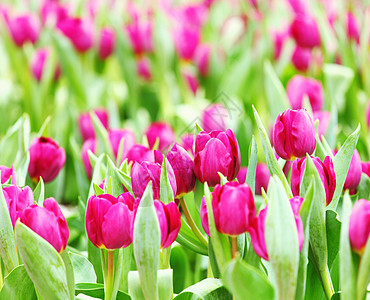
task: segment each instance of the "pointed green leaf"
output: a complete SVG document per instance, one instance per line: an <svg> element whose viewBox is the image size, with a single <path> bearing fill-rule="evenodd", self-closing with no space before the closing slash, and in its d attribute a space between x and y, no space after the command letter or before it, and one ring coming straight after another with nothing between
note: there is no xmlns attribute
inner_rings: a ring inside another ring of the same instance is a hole
<svg viewBox="0 0 370 300"><path fill-rule="evenodd" d="M35 201L39 206L43 206L44 196L44 183L42 177L40 177L40 180L33 192L34 193L34 197Z"/></svg>
<svg viewBox="0 0 370 300"><path fill-rule="evenodd" d="M211 278L207 278L187 288L179 294L173 299L178 300L219 300L231 300L232 297L225 287L222 284L220 279Z"/></svg>
<svg viewBox="0 0 370 300"><path fill-rule="evenodd" d="M117 197L121 194L125 192L124 191L119 174L118 175L118 170L111 159L107 155L107 167L106 178L106 182L108 182L108 178L111 178L112 182L112 192L111 194L116 197Z"/></svg>
<svg viewBox="0 0 370 300"><path fill-rule="evenodd" d="M257 156L258 154L256 140L254 136L253 134L250 146L249 155L249 160L246 178L246 182L250 187L254 195L255 191L255 184L256 174L257 160Z"/></svg>
<svg viewBox="0 0 370 300"><path fill-rule="evenodd" d="M174 201L174 194L168 177L167 166L168 161L167 160L165 156L163 156L163 160L161 168L160 187L160 200L165 204L167 204Z"/></svg>

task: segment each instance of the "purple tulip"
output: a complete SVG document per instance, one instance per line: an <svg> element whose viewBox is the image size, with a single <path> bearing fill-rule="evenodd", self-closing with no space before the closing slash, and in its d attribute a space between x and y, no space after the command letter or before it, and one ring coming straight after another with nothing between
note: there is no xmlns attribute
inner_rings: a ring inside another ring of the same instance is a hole
<svg viewBox="0 0 370 300"><path fill-rule="evenodd" d="M83 140L86 140L90 138L95 138L95 133L94 128L89 112L85 112L87 113L82 113L79 117L79 129L81 134L83 138ZM104 109L96 109L92 112L94 112L102 124L107 130L108 127L108 114L106 110Z"/></svg>
<svg viewBox="0 0 370 300"><path fill-rule="evenodd" d="M8 27L12 38L14 42L18 47L22 47L25 43L30 42L34 45L38 39L40 31L40 25L37 18L35 16L28 14L24 14L26 15L22 15L12 18L8 18Z"/></svg>
<svg viewBox="0 0 370 300"><path fill-rule="evenodd" d="M135 135L132 130L128 129L110 129L109 132L109 137L110 143L112 147L114 155L117 159L118 153L118 152L121 140L123 139L122 159L124 159L127 155L130 150L135 144L135 139L136 141Z"/></svg>
<svg viewBox="0 0 370 300"><path fill-rule="evenodd" d="M356 148L351 159L350 165L349 168L345 181L343 188L343 191L347 190L355 190L359 184L360 183L362 170L361 159L361 158ZM334 155L336 155L338 151L333 151Z"/></svg>
<svg viewBox="0 0 370 300"><path fill-rule="evenodd" d="M319 120L318 130L318 134L321 140L321 136L325 134L327 130L330 123L331 114L327 111L320 111L316 112L313 112L314 121Z"/></svg>
<svg viewBox="0 0 370 300"><path fill-rule="evenodd" d="M209 133L202 131L196 136L195 147L194 170L196 176L202 183L207 182L210 187L214 186L220 182L219 172L226 176L229 181L232 181L238 174L240 167L240 152L238 143L232 130L228 129L226 132L218 131L213 131Z"/></svg>
<svg viewBox="0 0 370 300"><path fill-rule="evenodd" d="M87 234L90 241L98 248L111 249L125 248L131 244L132 240L132 227L133 221L134 197L129 192L121 194L118 198L116 198L108 194L103 194L99 196L91 196L88 201L87 206L85 220Z"/></svg>
<svg viewBox="0 0 370 300"><path fill-rule="evenodd" d="M93 35L92 24L88 21L84 20L80 18L67 18L60 22L57 26L60 31L71 41L74 47L78 52L83 53L89 50L93 45Z"/></svg>
<svg viewBox="0 0 370 300"><path fill-rule="evenodd" d="M12 166L11 168L5 167L7 166L1 166L0 164L0 169L1 173L0 182L2 184L6 184L9 180L11 177L11 184L15 185L16 183L16 172L13 165Z"/></svg>
<svg viewBox="0 0 370 300"><path fill-rule="evenodd" d="M208 75L209 71L210 58L211 52L211 48L209 45L205 44L200 44L197 48L195 54L194 60L197 67L198 71L201 76L205 77Z"/></svg>
<svg viewBox="0 0 370 300"><path fill-rule="evenodd" d="M307 96L313 111L315 112L321 110L323 105L324 98L323 93L324 95L323 88L321 82L309 77L304 77L300 75L294 75L289 81L287 85L287 90L288 98L293 109L298 109L302 108L304 96Z"/></svg>
<svg viewBox="0 0 370 300"><path fill-rule="evenodd" d="M184 26L180 26L174 30L173 36L176 50L179 57L184 60L192 60L200 40L200 34L199 29L196 29Z"/></svg>
<svg viewBox="0 0 370 300"><path fill-rule="evenodd" d="M90 138L85 141L82 146L81 153L82 161L87 175L90 180L92 177L92 168L89 157L88 152L89 149L92 153L95 153L96 151L96 141L94 138Z"/></svg>
<svg viewBox="0 0 370 300"><path fill-rule="evenodd" d="M61 147L53 139L45 137L40 137L33 140L29 149L30 155L30 161L28 169L28 172L32 180L38 182L41 176L45 183L50 182L56 177L64 165L66 160L65 150Z"/></svg>
<svg viewBox="0 0 370 300"><path fill-rule="evenodd" d="M157 139L159 139L159 142L158 149L162 152L167 150L175 140L175 134L171 126L164 122L155 122L150 125L145 134L147 138L149 146L152 150L155 144Z"/></svg>
<svg viewBox="0 0 370 300"><path fill-rule="evenodd" d="M189 153L193 156L194 156L194 135L192 134L186 134L181 137L181 146Z"/></svg>
<svg viewBox="0 0 370 300"><path fill-rule="evenodd" d="M177 191L176 194L177 197L181 197L194 189L195 183L196 178L194 172L194 163L192 159L186 150L176 143L175 143L171 150L166 156L173 169L176 180Z"/></svg>
<svg viewBox="0 0 370 300"><path fill-rule="evenodd" d="M206 203L204 195L201 202L201 205L200 212L201 222L202 226L207 235L210 236L209 226L208 217L208 212Z"/></svg>
<svg viewBox="0 0 370 300"><path fill-rule="evenodd" d="M292 58L292 62L296 69L302 72L306 72L308 69L310 65L312 58L312 50L308 48L303 48L297 45L293 53Z"/></svg>
<svg viewBox="0 0 370 300"><path fill-rule="evenodd" d="M111 55L114 50L115 46L115 33L113 29L107 27L102 29L99 42L99 51L98 51L100 59L104 60Z"/></svg>
<svg viewBox="0 0 370 300"><path fill-rule="evenodd" d="M140 145L136 144L138 145L134 145L128 152L126 157L129 163L131 162L135 162L140 163L145 161L150 162L154 162L154 152L150 149L149 149L144 146Z"/></svg>
<svg viewBox="0 0 370 300"><path fill-rule="evenodd" d="M325 190L326 198L326 205L328 205L332 200L336 186L336 176L334 170L333 162L330 156L326 156L323 163L318 157L312 157L312 160L317 170ZM306 157L300 159L296 159L293 163L291 173L291 185L292 191L294 196L299 196L300 192L300 186L303 178L304 172L306 165Z"/></svg>
<svg viewBox="0 0 370 300"><path fill-rule="evenodd" d="M202 116L202 125L203 129L207 132L210 132L214 130L225 131L226 131L227 127L228 127L229 113L227 109L222 104L218 103L211 105L204 110Z"/></svg>
<svg viewBox="0 0 370 300"><path fill-rule="evenodd" d="M47 198L43 203L43 207L32 205L28 207L24 210L20 220L24 224L47 241L54 247L56 251L60 253L66 248L69 236L69 231L67 223L65 218L58 204L54 198Z"/></svg>
<svg viewBox="0 0 370 300"><path fill-rule="evenodd" d="M257 163L255 181L255 194L258 195L262 195L262 187L266 192L268 187L269 181L271 176L268 168L266 164L262 163ZM245 183L247 172L248 167L242 167L236 177L239 183Z"/></svg>
<svg viewBox="0 0 370 300"><path fill-rule="evenodd" d="M305 109L294 110L288 109L281 113L277 118L273 128L272 138L274 147L278 155L285 160L291 160L294 158L303 158L307 153L312 154L316 146L315 129L313 120Z"/></svg>
<svg viewBox="0 0 370 300"><path fill-rule="evenodd" d="M151 74L151 69L150 60L146 57L139 57L137 61L137 72L140 77L144 80L146 81L150 81L152 77Z"/></svg>
<svg viewBox="0 0 370 300"><path fill-rule="evenodd" d="M291 35L299 46L303 48L313 48L321 45L320 35L316 21L313 17L307 14L296 14L294 20L291 25L290 30Z"/></svg>
<svg viewBox="0 0 370 300"><path fill-rule="evenodd" d="M347 28L347 34L348 38L359 43L360 39L359 28L357 20L351 12L348 12L346 18L347 18L346 22Z"/></svg>
<svg viewBox="0 0 370 300"><path fill-rule="evenodd" d="M9 212L12 224L14 228L16 222L21 216L26 208L34 204L34 197L31 188L27 186L23 189L15 185L12 185L7 187L3 187L3 193Z"/></svg>
<svg viewBox="0 0 370 300"><path fill-rule="evenodd" d="M363 199L359 199L354 205L350 216L349 225L349 238L352 249L356 252L361 255L364 253L365 247L369 238L370 234L370 201Z"/></svg>

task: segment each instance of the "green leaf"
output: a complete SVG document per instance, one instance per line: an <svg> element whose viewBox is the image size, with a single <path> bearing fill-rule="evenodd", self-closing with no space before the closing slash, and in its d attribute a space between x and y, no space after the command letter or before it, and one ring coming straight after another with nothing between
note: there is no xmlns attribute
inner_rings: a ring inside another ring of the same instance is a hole
<svg viewBox="0 0 370 300"><path fill-rule="evenodd" d="M218 172L218 174L220 178L220 185L223 185L227 183L228 181L226 177L220 172Z"/></svg>
<svg viewBox="0 0 370 300"><path fill-rule="evenodd" d="M249 160L246 178L246 182L250 187L253 193L254 195L255 193L255 182L256 174L257 160L257 156L258 154L256 140L254 136L253 134L250 146L249 155Z"/></svg>
<svg viewBox="0 0 370 300"><path fill-rule="evenodd" d="M97 143L97 153L106 153L109 157L114 158L113 151L112 147L110 142L108 133L106 129L103 125L100 120L94 112L90 112L90 117L92 121L96 135Z"/></svg>
<svg viewBox="0 0 370 300"><path fill-rule="evenodd" d="M124 190L122 185L120 176L119 175L118 170L111 159L107 155L107 169L105 181L108 182L110 177L112 181L112 193L111 193L114 197L118 197L120 194L124 193Z"/></svg>
<svg viewBox="0 0 370 300"><path fill-rule="evenodd" d="M128 191L132 192L132 188L131 179L130 175L129 175L125 172L121 170L118 170L118 174L121 182L125 187Z"/></svg>
<svg viewBox="0 0 370 300"><path fill-rule="evenodd" d="M174 292L177 293L181 292L190 282L189 277L191 276L189 259L185 251L182 246L176 244L171 248L170 265L173 270L173 276Z"/></svg>
<svg viewBox="0 0 370 300"><path fill-rule="evenodd" d="M67 251L63 251L60 255L64 263L66 273L67 283L69 294L70 300L74 300L75 288L75 284L74 269L69 254L68 255Z"/></svg>
<svg viewBox="0 0 370 300"><path fill-rule="evenodd" d="M200 211L201 202L204 195L204 189L205 187L203 183L201 183L197 178L196 181L194 189L194 200L197 210Z"/></svg>
<svg viewBox="0 0 370 300"><path fill-rule="evenodd" d="M364 297L367 291L369 283L370 283L370 238L368 238L365 248L364 252L360 261L359 269L358 269L357 290L357 299L364 299Z"/></svg>
<svg viewBox="0 0 370 300"><path fill-rule="evenodd" d="M118 269L117 272L121 272L119 285L119 289L125 292L128 292L128 272L130 271L131 265L133 248L132 244L127 247L122 249L119 253L119 255L121 255L122 264L121 265L121 270Z"/></svg>
<svg viewBox="0 0 370 300"><path fill-rule="evenodd" d="M18 221L15 227L15 233L18 250L25 267L37 290L43 299L58 299L65 300L70 298L69 295L66 276L66 269L62 259L51 244L23 224Z"/></svg>
<svg viewBox="0 0 370 300"><path fill-rule="evenodd" d="M98 158L95 166L93 172L91 183L89 191L88 198L93 195L94 195L94 183L99 183L104 179L104 175L102 175L106 173L106 171L103 164L104 154L101 154ZM86 203L87 201L89 199L86 199Z"/></svg>
<svg viewBox="0 0 370 300"><path fill-rule="evenodd" d="M23 265L20 265L13 269L11 273L8 274L5 278L4 284L0 292L0 299L3 300L11 299L14 300L37 300L37 296L35 291L33 282L28 275Z"/></svg>
<svg viewBox="0 0 370 300"><path fill-rule="evenodd" d="M181 225L179 233L176 239L177 242L182 245L189 248L190 249L195 252L203 255L207 255L208 251L207 247L199 241L199 240L195 235L186 221L182 216L181 218Z"/></svg>
<svg viewBox="0 0 370 300"><path fill-rule="evenodd" d="M91 263L87 258L79 254L69 251L68 254L72 263L74 272L75 284L82 283L96 283L97 278L92 264Z"/></svg>
<svg viewBox="0 0 370 300"><path fill-rule="evenodd" d="M232 293L235 297L235 299L241 299L239 300L248 299L259 299L263 300L274 299L274 291L273 287L266 277L266 275L256 268L247 264L241 260L234 260L227 264L223 272L222 276L222 280L225 285Z"/></svg>
<svg viewBox="0 0 370 300"><path fill-rule="evenodd" d="M77 285L76 283L75 294L76 296L80 294L83 294L91 297L100 299L104 299L104 284L96 283L78 283ZM130 300L131 298L129 295L121 291L118 291L116 299L119 300Z"/></svg>
<svg viewBox="0 0 370 300"><path fill-rule="evenodd" d="M230 300L233 298L230 294L222 284L220 279L211 278L207 278L187 288L179 294L173 299L178 300Z"/></svg>
<svg viewBox="0 0 370 300"><path fill-rule="evenodd" d="M369 176L363 173L361 175L361 180L359 185L357 188L358 198L361 199L369 199L370 197L370 180Z"/></svg>
<svg viewBox="0 0 370 300"><path fill-rule="evenodd" d="M39 206L43 206L44 198L44 190L45 192L44 183L42 177L40 177L40 180L37 185L33 192L35 201Z"/></svg>
<svg viewBox="0 0 370 300"><path fill-rule="evenodd" d="M165 156L163 156L163 160L161 168L160 185L160 200L165 204L167 204L174 201L174 194L168 177L167 164L168 162Z"/></svg>

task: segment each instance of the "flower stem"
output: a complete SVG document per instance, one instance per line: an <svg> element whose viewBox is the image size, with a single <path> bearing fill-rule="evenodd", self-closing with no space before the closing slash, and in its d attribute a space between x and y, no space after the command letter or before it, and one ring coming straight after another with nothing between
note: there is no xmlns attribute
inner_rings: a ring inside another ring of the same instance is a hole
<svg viewBox="0 0 370 300"><path fill-rule="evenodd" d="M185 201L182 197L178 200L180 201L180 205L187 221L189 225L193 232L199 240L200 242L206 246L208 246L207 240L204 237L195 223L189 211Z"/></svg>
<svg viewBox="0 0 370 300"><path fill-rule="evenodd" d="M105 300L111 300L112 298L113 287L114 281L114 251L108 250L108 256L107 271L105 281L105 286L104 284L105 290Z"/></svg>
<svg viewBox="0 0 370 300"><path fill-rule="evenodd" d="M161 250L161 257L160 264L159 268L162 269L169 269L170 267L170 260L171 246L168 247Z"/></svg>
<svg viewBox="0 0 370 300"><path fill-rule="evenodd" d="M0 262L0 290L1 290L4 283L3 275L2 268L1 259Z"/></svg>
<svg viewBox="0 0 370 300"><path fill-rule="evenodd" d="M328 267L326 267L325 271L321 271L321 276L322 286L323 286L326 297L330 300L334 294L334 290L330 275Z"/></svg>
<svg viewBox="0 0 370 300"><path fill-rule="evenodd" d="M233 236L232 238L231 236L232 244L232 258L234 259L236 255L237 251L237 238Z"/></svg>

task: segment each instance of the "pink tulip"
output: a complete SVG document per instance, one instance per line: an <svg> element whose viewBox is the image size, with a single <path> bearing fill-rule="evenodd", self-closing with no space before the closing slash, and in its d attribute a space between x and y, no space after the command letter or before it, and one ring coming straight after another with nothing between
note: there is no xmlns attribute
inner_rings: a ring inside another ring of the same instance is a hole
<svg viewBox="0 0 370 300"><path fill-rule="evenodd" d="M210 236L209 226L208 217L208 212L206 203L204 195L201 202L201 205L200 212L201 222L202 226L207 235Z"/></svg>
<svg viewBox="0 0 370 300"><path fill-rule="evenodd" d="M145 53L150 53L153 51L152 38L152 23L150 22L145 23L143 22L139 23L137 20L132 23L126 26L126 28L131 44L134 53L139 56Z"/></svg>
<svg viewBox="0 0 370 300"><path fill-rule="evenodd" d="M296 69L305 73L308 69L312 60L312 50L308 48L303 48L297 45L293 53L292 58L292 62Z"/></svg>
<svg viewBox="0 0 370 300"><path fill-rule="evenodd" d="M65 6L57 1L49 0L45 0L42 5L40 13L42 21L42 23L45 23L49 21L47 20L51 20L53 23L58 24L62 21L68 18L68 9L66 5Z"/></svg>
<svg viewBox="0 0 370 300"><path fill-rule="evenodd" d="M281 32L275 31L272 33L274 45L274 60L278 60L280 57L283 46L288 37L288 33L286 29Z"/></svg>
<svg viewBox="0 0 370 300"><path fill-rule="evenodd" d="M362 170L361 159L357 150L356 148L351 159L350 165L349 168L345 181L343 188L343 192L344 191L348 189L351 190L355 190L359 184L360 183ZM334 155L336 155L337 151L333 151Z"/></svg>
<svg viewBox="0 0 370 300"><path fill-rule="evenodd" d="M199 87L199 83L198 79L195 75L191 70L184 70L182 73L188 86L188 87L191 91L193 95L196 95L197 91Z"/></svg>
<svg viewBox="0 0 370 300"><path fill-rule="evenodd" d="M321 45L320 35L316 21L313 17L307 14L296 14L294 20L291 25L290 30L291 35L295 40L298 45L303 48L313 48Z"/></svg>
<svg viewBox="0 0 370 300"><path fill-rule="evenodd" d="M135 135L133 131L129 129L110 129L109 132L109 137L110 143L112 147L115 158L117 158L120 144L122 139L123 139L122 157L124 159L127 155L130 150L135 144L136 140Z"/></svg>
<svg viewBox="0 0 370 300"><path fill-rule="evenodd" d="M151 72L151 67L150 60L146 57L140 57L137 62L137 72L140 77L144 80L146 81L150 81L152 77Z"/></svg>
<svg viewBox="0 0 370 300"><path fill-rule="evenodd" d="M200 34L198 29L195 29L184 26L182 26L175 29L173 34L174 38L175 46L178 56L184 60L189 60L193 59L196 50L200 40Z"/></svg>
<svg viewBox="0 0 370 300"><path fill-rule="evenodd" d="M47 48L40 48L35 52L31 62L31 70L32 74L37 81L39 82L42 80L45 64L47 62L49 55L49 49ZM60 65L57 65L54 72L54 80L56 80L59 78L61 70L60 69Z"/></svg>
<svg viewBox="0 0 370 300"><path fill-rule="evenodd" d="M92 25L87 21L80 18L67 18L60 22L57 26L60 31L71 41L74 47L78 52L83 53L89 50L93 45L93 30Z"/></svg>
<svg viewBox="0 0 370 300"><path fill-rule="evenodd" d="M268 168L266 164L262 163L257 163L255 178L255 194L258 195L262 195L262 187L266 192L267 190L269 181L271 176ZM237 176L237 179L239 183L245 183L247 172L248 167L242 167L239 172Z"/></svg>
<svg viewBox="0 0 370 300"><path fill-rule="evenodd" d="M146 146L138 145L134 145L128 152L126 157L129 163L131 162L135 162L140 163L145 161L150 162L154 162L154 154L152 150L145 147Z"/></svg>
<svg viewBox="0 0 370 300"><path fill-rule="evenodd" d="M11 177L11 184L15 185L16 183L16 172L13 165L12 166L11 168L5 167L7 166L1 166L0 164L0 169L1 173L0 182L2 184L6 184L9 180Z"/></svg>
<svg viewBox="0 0 370 300"><path fill-rule="evenodd" d="M113 52L115 47L115 33L113 29L107 27L102 29L99 42L99 51L98 51L100 59L104 60L110 56Z"/></svg>
<svg viewBox="0 0 370 300"><path fill-rule="evenodd" d="M357 20L351 12L348 12L346 17L347 17L346 23L347 27L346 29L348 38L357 42L358 44L360 40L359 28Z"/></svg>
<svg viewBox="0 0 370 300"><path fill-rule="evenodd" d="M205 77L208 75L209 71L211 48L209 45L205 44L200 44L197 48L195 52L194 60L197 67L198 71L201 76Z"/></svg>
<svg viewBox="0 0 370 300"><path fill-rule="evenodd" d="M354 205L350 216L349 225L349 238L352 249L356 252L361 255L364 253L365 247L369 238L370 232L370 201L363 199L359 199Z"/></svg>
<svg viewBox="0 0 370 300"><path fill-rule="evenodd" d="M11 35L14 42L18 47L22 47L26 42L31 42L33 45L38 39L40 31L40 25L37 18L35 16L28 14L24 14L26 15L21 15L13 18L9 18L8 23L8 27Z"/></svg>
<svg viewBox="0 0 370 300"><path fill-rule="evenodd" d="M370 162L362 162L361 165L362 169L362 173L366 174L369 178L370 176Z"/></svg>
<svg viewBox="0 0 370 300"><path fill-rule="evenodd" d="M79 117L78 123L80 132L84 140L95 137L95 133L94 128L89 112L85 112L87 113L82 113ZM107 130L108 127L108 114L106 110L104 109L96 109L92 112L94 112L102 124Z"/></svg>
<svg viewBox="0 0 370 300"><path fill-rule="evenodd" d="M193 156L194 156L194 135L192 134L186 134L181 137L181 146L189 153Z"/></svg>
<svg viewBox="0 0 370 300"><path fill-rule="evenodd" d="M225 108L223 104L217 103L211 105L204 110L202 116L202 125L203 129L207 132L210 132L214 130L224 131L227 129L228 125L229 117L229 113L227 109Z"/></svg>
<svg viewBox="0 0 370 300"><path fill-rule="evenodd" d="M331 114L327 111L316 111L318 112L313 112L314 121L319 120L318 130L318 134L321 140L321 136L325 134L327 130L330 123Z"/></svg>
<svg viewBox="0 0 370 300"><path fill-rule="evenodd" d="M90 180L92 177L92 168L89 157L88 152L89 149L92 153L95 153L96 151L96 141L94 138L90 138L85 141L82 146L81 153L82 161L87 175Z"/></svg>
<svg viewBox="0 0 370 300"><path fill-rule="evenodd" d="M175 135L173 130L171 126L168 124L164 122L153 122L147 129L145 134L147 138L149 146L152 149L155 144L157 139L159 140L159 144L158 149L162 152L167 150L175 140Z"/></svg>

